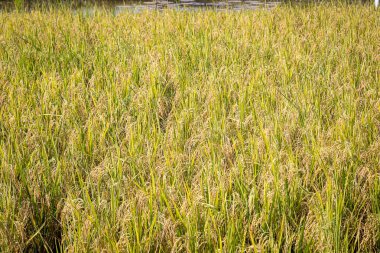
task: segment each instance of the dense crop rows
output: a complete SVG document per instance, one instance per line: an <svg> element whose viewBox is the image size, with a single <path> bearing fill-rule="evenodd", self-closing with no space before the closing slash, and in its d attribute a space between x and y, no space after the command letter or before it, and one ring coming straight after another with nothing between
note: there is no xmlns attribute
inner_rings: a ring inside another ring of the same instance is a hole
<svg viewBox="0 0 380 253"><path fill-rule="evenodd" d="M265 251L340 252L357 251L374 252L380 250L380 14L369 6L349 5L322 5L307 7L280 7L270 11L214 12L151 12L114 16L103 10L90 18L65 10L50 10L0 13L0 251L49 250L126 252L171 251L208 252Z"/></svg>

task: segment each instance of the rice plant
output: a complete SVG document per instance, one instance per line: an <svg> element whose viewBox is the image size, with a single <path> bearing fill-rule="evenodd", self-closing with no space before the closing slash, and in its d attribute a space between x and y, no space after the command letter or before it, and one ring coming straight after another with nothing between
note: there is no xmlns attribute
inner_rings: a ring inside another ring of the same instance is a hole
<svg viewBox="0 0 380 253"><path fill-rule="evenodd" d="M269 11L151 11L114 16L110 11L98 10L91 18L64 8L0 13L0 252L53 252L295 252L379 252L380 246L380 14L372 5L322 4L310 6L281 6Z"/></svg>

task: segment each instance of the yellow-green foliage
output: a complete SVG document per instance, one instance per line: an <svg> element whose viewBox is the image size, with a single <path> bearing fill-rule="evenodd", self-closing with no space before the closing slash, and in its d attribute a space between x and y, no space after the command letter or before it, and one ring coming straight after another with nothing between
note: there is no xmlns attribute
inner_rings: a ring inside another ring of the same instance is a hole
<svg viewBox="0 0 380 253"><path fill-rule="evenodd" d="M368 5L323 5L306 7L280 7L270 11L217 12L213 11L192 12L166 11L115 16L103 10L90 17L64 10L0 13L0 251L42 250L128 252L215 252L265 252L351 252L355 251L374 252L380 249L380 13Z"/></svg>

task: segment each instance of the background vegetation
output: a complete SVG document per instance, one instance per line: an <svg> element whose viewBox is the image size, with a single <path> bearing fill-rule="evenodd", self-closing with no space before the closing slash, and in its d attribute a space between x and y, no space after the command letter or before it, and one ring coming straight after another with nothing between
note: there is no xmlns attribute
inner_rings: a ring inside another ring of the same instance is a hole
<svg viewBox="0 0 380 253"><path fill-rule="evenodd" d="M145 252L149 251L230 252L244 251L253 252L375 252L380 250L380 13L371 6L332 4L297 8L283 6L270 11L214 12L151 12L113 16L107 12L97 12L93 18L63 10L0 13L0 251L68 251Z"/></svg>

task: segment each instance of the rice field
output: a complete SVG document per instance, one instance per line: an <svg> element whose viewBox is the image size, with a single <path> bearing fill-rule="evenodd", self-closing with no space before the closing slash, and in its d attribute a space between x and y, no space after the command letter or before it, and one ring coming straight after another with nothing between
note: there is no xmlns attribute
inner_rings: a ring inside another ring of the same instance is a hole
<svg viewBox="0 0 380 253"><path fill-rule="evenodd" d="M370 4L329 4L305 6L280 6L270 10L244 11L150 11L117 15L101 9L90 17L61 8L22 11L0 12L0 252L380 252L380 13Z"/></svg>

